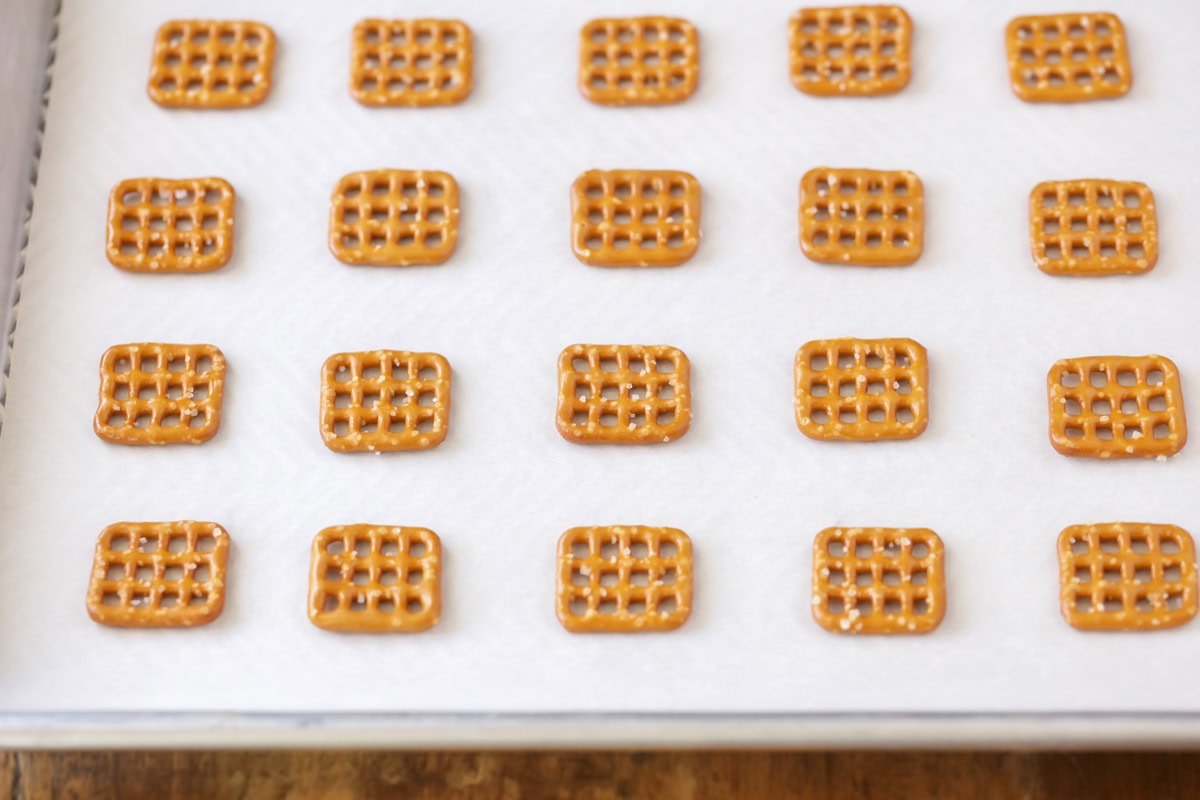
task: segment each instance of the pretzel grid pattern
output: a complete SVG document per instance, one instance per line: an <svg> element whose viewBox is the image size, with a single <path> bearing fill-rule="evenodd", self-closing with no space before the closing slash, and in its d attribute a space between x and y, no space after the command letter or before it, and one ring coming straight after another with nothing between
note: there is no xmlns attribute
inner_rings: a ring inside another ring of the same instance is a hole
<svg viewBox="0 0 1200 800"><path fill-rule="evenodd" d="M1071 526L1063 530L1058 541L1061 612L1068 623L1080 630L1142 630L1174 627L1190 621L1197 613L1197 579L1194 543L1190 534L1177 526L1136 523L1108 523Z"/></svg>
<svg viewBox="0 0 1200 800"><path fill-rule="evenodd" d="M450 174L441 171L383 169L348 174L337 183L332 194L329 234L329 249L340 262L356 265L402 266L416 264L441 264L451 256L456 248L460 208L458 184Z"/></svg>
<svg viewBox="0 0 1200 800"><path fill-rule="evenodd" d="M808 437L820 440L873 441L887 439L910 439L922 433L928 424L928 360L925 348L911 339L864 339L842 338L810 341L798 350L795 363L796 395L795 407L798 427Z"/></svg>
<svg viewBox="0 0 1200 800"><path fill-rule="evenodd" d="M679 349L663 345L577 345L566 347L559 356L559 392L556 424L562 437L572 442L630 444L668 442L683 436L689 428L691 419L690 364L686 355Z"/></svg>
<svg viewBox="0 0 1200 800"><path fill-rule="evenodd" d="M699 69L698 36L695 26L683 19L660 17L595 19L586 24L581 33L579 88L585 98L597 104L616 106L638 104L660 105L681 102L693 94L698 85Z"/></svg>
<svg viewBox="0 0 1200 800"><path fill-rule="evenodd" d="M450 404L451 370L447 360L439 354L381 350L336 354L326 359L322 371L321 435L327 446L337 452L418 450L434 447L445 439L448 429Z"/></svg>
<svg viewBox="0 0 1200 800"><path fill-rule="evenodd" d="M800 183L800 243L802 251L809 259L821 263L837 263L876 266L908 265L916 261L923 249L924 229L923 187L919 178L911 172L856 169L834 169L822 167L808 171Z"/></svg>
<svg viewBox="0 0 1200 800"><path fill-rule="evenodd" d="M221 526L210 522L179 521L150 523L119 523L106 527L98 539L86 603L89 616L100 624L119 627L186 627L209 623L221 614L225 600L225 575L231 539Z"/></svg>
<svg viewBox="0 0 1200 800"><path fill-rule="evenodd" d="M428 529L359 524L326 528L313 539L308 614L312 623L321 629L337 631L380 632L426 630L437 623L441 608L441 546L439 537Z"/></svg>
<svg viewBox="0 0 1200 800"><path fill-rule="evenodd" d="M1149 271L1155 266L1158 256L1157 220L1153 193L1144 183L1088 179L1084 180L1044 182L1035 187L1030 196L1031 245L1035 262L1041 270L1050 274L1075 275L1135 274Z"/></svg>
<svg viewBox="0 0 1200 800"><path fill-rule="evenodd" d="M148 94L155 103L165 107L218 108L250 107L262 103L269 93L276 45L273 30L260 22L192 20L167 22L158 29L154 44Z"/></svg>
<svg viewBox="0 0 1200 800"><path fill-rule="evenodd" d="M94 430L100 438L116 443L132 445L154 445L176 443L199 444L212 438L219 430L226 365L223 354L215 346L151 343L115 345L103 354L100 366L99 404L94 420Z"/></svg>
<svg viewBox="0 0 1200 800"><path fill-rule="evenodd" d="M1104 356L1064 359L1055 363L1048 375L1050 437L1053 447L1062 454L1110 459L1175 455L1187 442L1187 428L1178 369L1170 359L1156 355L1138 357Z"/></svg>
<svg viewBox="0 0 1200 800"><path fill-rule="evenodd" d="M232 254L235 196L232 186L221 178L206 178L175 180L156 178L129 179L118 183L110 193L107 228L106 255L113 266L124 270L138 272L209 272L227 264Z"/></svg>
<svg viewBox="0 0 1200 800"><path fill-rule="evenodd" d="M630 526L572 527L559 539L556 613L562 625L570 632L624 632L673 630L684 624L690 614L693 588L693 559L690 539L682 530L665 527Z"/></svg>
<svg viewBox="0 0 1200 800"><path fill-rule="evenodd" d="M894 93L908 85L911 74L911 47L912 23L907 13L899 6L849 6L845 7L802 9L792 17L790 24L790 70L792 82L803 93L819 96L845 95L858 96Z"/></svg>
<svg viewBox="0 0 1200 800"><path fill-rule="evenodd" d="M693 256L699 244L701 194L699 182L694 176L681 171L592 170L578 177L572 188L572 247L577 258L583 263L596 266L674 266L685 262Z"/></svg>
<svg viewBox="0 0 1200 800"><path fill-rule="evenodd" d="M1012 20L1005 31L1011 88L1020 99L1032 102L1073 102L1116 97L1126 94L1132 86L1132 74L1123 24L1116 15L1108 13L1060 14L1018 17Z"/></svg>
<svg viewBox="0 0 1200 800"><path fill-rule="evenodd" d="M819 533L814 542L812 613L817 623L830 632L882 634L931 632L941 623L945 612L944 548L938 535L929 529L881 528L828 528Z"/></svg>
<svg viewBox="0 0 1200 800"><path fill-rule="evenodd" d="M356 25L353 33L350 93L359 103L369 106L403 106L412 107L450 105L463 101L471 93L473 78L473 47L471 30L465 23L455 20L423 19L396 20L366 19Z"/></svg>

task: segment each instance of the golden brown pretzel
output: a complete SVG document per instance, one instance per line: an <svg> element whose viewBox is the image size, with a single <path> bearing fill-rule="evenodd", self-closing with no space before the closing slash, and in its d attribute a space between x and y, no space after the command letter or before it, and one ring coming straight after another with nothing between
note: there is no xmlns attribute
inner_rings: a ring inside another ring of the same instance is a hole
<svg viewBox="0 0 1200 800"><path fill-rule="evenodd" d="M681 102L694 93L698 83L699 67L698 36L694 25L683 19L654 16L648 17L595 19L585 25L581 32L579 88L585 98L601 105L666 104Z"/></svg>
<svg viewBox="0 0 1200 800"><path fill-rule="evenodd" d="M626 632L671 630L680 627L690 615L693 589L693 559L690 538L682 531L674 528L635 526L574 527L564 533L558 542L556 613L562 625L571 632Z"/></svg>
<svg viewBox="0 0 1200 800"><path fill-rule="evenodd" d="M451 394L451 368L445 358L438 354L380 350L332 355L323 364L320 428L325 445L336 452L420 450L434 447L445 439L448 429Z"/></svg>
<svg viewBox="0 0 1200 800"><path fill-rule="evenodd" d="M118 183L110 194L107 225L106 254L111 264L123 270L138 272L208 272L224 266L232 256L235 198L233 187L223 179L211 177L179 180L155 178L130 179Z"/></svg>
<svg viewBox="0 0 1200 800"><path fill-rule="evenodd" d="M1197 579L1195 547L1190 533L1176 526L1139 523L1108 523L1070 526L1063 530L1058 539L1061 611L1068 624L1082 630L1149 630L1178 626L1192 619L1197 614Z"/></svg>
<svg viewBox="0 0 1200 800"><path fill-rule="evenodd" d="M556 424L562 437L572 442L631 444L668 442L683 436L689 428L691 419L690 362L682 350L664 345L577 345L566 347L559 356L558 377L559 388Z"/></svg>
<svg viewBox="0 0 1200 800"><path fill-rule="evenodd" d="M350 94L361 104L371 106L435 106L459 103L471 93L473 78L473 43L470 27L457 20L421 19L394 20L364 19L356 25L353 32L350 83Z"/></svg>
<svg viewBox="0 0 1200 800"><path fill-rule="evenodd" d="M325 630L365 632L422 631L437 624L441 609L441 542L435 533L423 528L355 524L330 527L321 531L313 540L309 587L308 615L313 624Z"/></svg>
<svg viewBox="0 0 1200 800"><path fill-rule="evenodd" d="M450 174L441 171L381 169L348 174L339 180L332 194L329 230L329 247L334 256L343 263L359 265L403 266L417 264L441 264L451 256L456 248L460 208L458 184Z"/></svg>
<svg viewBox="0 0 1200 800"><path fill-rule="evenodd" d="M220 350L211 345L186 345L155 343L114 345L104 353L100 367L99 405L94 419L94 430L100 438L120 444L155 445L176 443L199 444L212 438L219 430L226 366L225 358Z"/></svg>
<svg viewBox="0 0 1200 800"><path fill-rule="evenodd" d="M86 606L90 617L100 624L118 627L187 627L209 623L220 615L225 601L225 575L231 539L221 526L210 522L177 521L173 522L119 523L108 526L100 535L96 547Z"/></svg>
<svg viewBox="0 0 1200 800"><path fill-rule="evenodd" d="M1030 194L1030 223L1031 245L1035 262L1044 273L1061 275L1090 275L1135 274L1147 272L1155 266L1158 256L1157 218L1153 193L1144 183L1092 179L1042 182Z"/></svg>
<svg viewBox="0 0 1200 800"><path fill-rule="evenodd" d="M944 545L932 530L913 528L828 528L819 533L814 542L812 613L818 625L834 633L926 633L938 627L945 613Z"/></svg>
<svg viewBox="0 0 1200 800"><path fill-rule="evenodd" d="M1172 360L1161 356L1149 355L1140 357L1104 356L1064 359L1055 363L1047 377L1051 443L1057 451L1066 455L1114 459L1133 457L1165 457L1178 453L1187 442L1187 428L1179 372Z"/></svg>
<svg viewBox="0 0 1200 800"><path fill-rule="evenodd" d="M701 189L695 177L685 172L660 170L591 170L578 177L572 188L572 248L577 258L585 264L597 266L674 266L689 260L697 249L700 236Z"/></svg>
<svg viewBox="0 0 1200 800"><path fill-rule="evenodd" d="M1011 89L1020 99L1032 102L1071 102L1116 97L1126 94L1132 86L1132 77L1124 26L1115 14L1097 12L1024 16L1013 19L1005 30Z"/></svg>
<svg viewBox="0 0 1200 800"><path fill-rule="evenodd" d="M254 106L264 101L270 90L276 42L272 28L260 23L245 21L178 20L165 23L156 32L147 92L153 101L161 106L195 108L230 108Z"/></svg>
<svg viewBox="0 0 1200 800"><path fill-rule="evenodd" d="M899 6L879 5L800 9L790 21L790 71L793 84L803 93L820 96L843 95L876 95L896 92L904 88L910 81L912 24L908 14Z"/></svg>
<svg viewBox="0 0 1200 800"><path fill-rule="evenodd" d="M924 232L924 207L923 186L919 178L911 172L858 169L836 169L821 167L806 172L800 186L800 242L802 253L815 262L881 266L907 265L915 262L923 250Z"/></svg>

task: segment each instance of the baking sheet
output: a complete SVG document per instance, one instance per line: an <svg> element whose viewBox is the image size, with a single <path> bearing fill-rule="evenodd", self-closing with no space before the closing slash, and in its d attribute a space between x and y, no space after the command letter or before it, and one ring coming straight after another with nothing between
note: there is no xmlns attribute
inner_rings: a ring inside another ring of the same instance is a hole
<svg viewBox="0 0 1200 800"><path fill-rule="evenodd" d="M365 10L229 0L172 4L170 17L250 17L272 24L281 42L272 97L259 109L219 114L160 110L143 95L153 30L168 17L154 2L65 3L0 450L0 653L0 706L7 711L799 712L1198 711L1200 695L1189 668L1200 626L1146 635L1081 635L1057 616L1054 538L1067 523L1129 519L1198 525L1196 444L1168 462L1090 463L1059 457L1045 439L1044 373L1059 356L1161 352L1180 364L1186 393L1200 383L1193 301L1200 248L1185 230L1200 197L1189 177L1197 115L1188 80L1200 61L1187 39L1199 11L1184 3L1109 2L1129 33L1136 87L1121 101L1066 107L1024 105L1009 93L1001 33L1011 15L1060 9L1037 1L978 4L913 0L915 79L899 96L866 101L810 99L786 79L786 21L795 4L660 1L654 11L689 17L701 33L702 87L688 103L663 109L604 109L582 101L574 87L578 29L591 16L645 13L643 4L617 0L581 7L551 2L380 2ZM580 637L565 633L553 616L554 540L568 526L613 523L673 524L691 534L697 552L696 609L685 628L667 635ZM214 625L190 631L114 631L90 623L82 605L95 537L110 521L211 518L234 537L227 609ZM445 615L435 630L414 636L339 636L314 629L304 615L309 542L322 526L362 521L429 526L446 546ZM823 526L932 526L946 541L949 602L945 623L929 637L861 638L829 636L807 614L811 539ZM914 442L843 445L809 442L794 428L791 358L802 341L838 335L914 337L931 351L931 427ZM696 421L686 437L663 448L584 448L561 441L553 426L556 354L570 342L666 342L692 358ZM456 369L449 439L430 452L357 457L328 452L316 432L319 364L333 351L394 348L442 352ZM111 343L157 340L218 344L231 363L222 432L201 448L113 448L91 433L99 355ZM569 252L567 191L574 176L592 167L690 170L704 185L703 244L687 266L662 271L596 270L580 266ZM1137 178L1156 190L1163 257L1150 276L1101 280L1051 280L1028 257L1026 195L1039 180L1078 177ZM460 250L442 267L358 270L335 262L324 247L329 191L344 172L380 167L447 169L464 191ZM102 252L106 192L123 177L214 175L231 180L240 195L234 261L205 276L134 276L110 268ZM927 187L927 250L915 267L885 270L817 266L796 245L797 184L804 170L820 165L913 169ZM461 16L476 32L476 89L466 105L428 111L361 109L345 91L350 27L364 16Z"/></svg>

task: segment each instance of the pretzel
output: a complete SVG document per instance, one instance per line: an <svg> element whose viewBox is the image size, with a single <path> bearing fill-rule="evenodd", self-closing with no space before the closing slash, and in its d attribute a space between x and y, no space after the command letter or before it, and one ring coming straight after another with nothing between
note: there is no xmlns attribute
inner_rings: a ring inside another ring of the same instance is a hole
<svg viewBox="0 0 1200 800"><path fill-rule="evenodd" d="M438 171L382 169L348 174L338 181L332 194L329 233L329 247L334 256L343 263L358 265L402 266L416 264L439 264L445 262L455 250L458 235L459 191L455 179L447 173Z"/></svg>
<svg viewBox="0 0 1200 800"><path fill-rule="evenodd" d="M574 527L564 533L558 542L556 613L563 627L572 632L628 632L673 630L683 625L690 616L693 590L693 559L690 538L682 531L674 528L635 526Z"/></svg>
<svg viewBox="0 0 1200 800"><path fill-rule="evenodd" d="M119 182L110 193L107 225L106 254L112 266L132 272L209 272L227 264L232 254L235 198L233 187L223 179L211 177L179 180L155 178L130 179Z"/></svg>
<svg viewBox="0 0 1200 800"><path fill-rule="evenodd" d="M434 353L379 350L331 355L323 364L320 428L326 446L337 452L421 450L436 446L444 440L448 429L451 394L451 369L445 358Z"/></svg>
<svg viewBox="0 0 1200 800"><path fill-rule="evenodd" d="M152 343L114 345L103 354L100 366L99 404L94 419L94 430L103 440L126 445L199 444L212 438L219 430L226 364L222 351L211 345L188 345Z"/></svg>
<svg viewBox="0 0 1200 800"><path fill-rule="evenodd" d="M938 627L945 614L944 545L935 532L921 528L835 528L826 528L818 534L813 544L813 581L812 610L815 621L823 628L834 633L869 634L926 633Z"/></svg>
<svg viewBox="0 0 1200 800"><path fill-rule="evenodd" d="M923 188L919 178L911 172L856 169L834 169L822 167L808 171L802 179L800 190L800 243L802 251L809 259L821 263L836 263L875 266L907 265L915 262L923 250L924 230Z"/></svg>
<svg viewBox="0 0 1200 800"><path fill-rule="evenodd" d="M613 106L634 105L661 105L681 102L691 96L697 88L699 73L698 35L693 25L684 19L652 16L648 17L595 19L586 24L581 31L579 90L585 98L597 104Z"/></svg>
<svg viewBox="0 0 1200 800"><path fill-rule="evenodd" d="M591 170L578 177L572 188L572 250L582 263L597 266L675 266L693 257L699 243L701 194L699 182L694 176L681 171Z"/></svg>
<svg viewBox="0 0 1200 800"><path fill-rule="evenodd" d="M1155 266L1158 256L1158 237L1154 195L1144 183L1087 179L1083 180L1045 182L1037 185L1030 195L1030 234L1034 261L1044 273L1060 275L1090 275L1135 274L1149 271Z"/></svg>
<svg viewBox="0 0 1200 800"><path fill-rule="evenodd" d="M1192 619L1197 614L1197 580L1195 547L1190 533L1176 526L1140 523L1108 523L1068 526L1058 538L1061 613L1069 625L1081 630L1145 630L1178 626Z"/></svg>
<svg viewBox="0 0 1200 800"><path fill-rule="evenodd" d="M801 9L790 20L790 70L792 83L803 93L818 96L864 96L894 93L904 88L910 81L912 22L902 7L880 5Z"/></svg>
<svg viewBox="0 0 1200 800"><path fill-rule="evenodd" d="M911 439L922 433L928 425L928 357L924 347L911 339L866 339L842 338L810 341L797 350L795 362L796 397L795 410L797 425L806 436L820 440L874 441L888 439Z"/></svg>
<svg viewBox="0 0 1200 800"><path fill-rule="evenodd" d="M456 20L420 19L398 20L364 19L354 27L352 43L350 93L354 99L366 106L401 106L414 107L456 104L464 100L472 91L473 52L472 33L468 25Z"/></svg>
<svg viewBox="0 0 1200 800"><path fill-rule="evenodd" d="M86 604L89 616L97 623L117 627L189 627L210 623L221 614L225 600L225 576L231 538L221 526L210 522L175 521L171 522L119 523L104 528L97 542Z"/></svg>
<svg viewBox="0 0 1200 800"><path fill-rule="evenodd" d="M1115 14L1098 12L1081 14L1075 13L1017 17L1007 25L1006 40L1011 89L1020 99L1030 102L1074 102L1123 96L1132 87L1132 75L1123 24Z"/></svg>
<svg viewBox="0 0 1200 800"><path fill-rule="evenodd" d="M230 108L254 106L263 102L269 93L276 45L274 31L264 24L246 21L177 20L165 23L157 30L147 91L151 99L160 106L191 108Z"/></svg>
<svg viewBox="0 0 1200 800"><path fill-rule="evenodd" d="M1187 442L1187 429L1178 368L1170 359L1155 354L1141 357L1104 356L1064 359L1055 363L1047 377L1051 443L1056 450L1065 455L1115 459L1131 457L1166 457L1178 453Z"/></svg>
<svg viewBox="0 0 1200 800"><path fill-rule="evenodd" d="M362 632L412 632L426 630L437 623L441 610L441 544L438 536L428 529L358 524L325 528L313 539L307 615L313 624L324 630Z"/></svg>
<svg viewBox="0 0 1200 800"><path fill-rule="evenodd" d="M568 441L583 443L641 444L673 441L686 433L691 423L690 363L683 351L664 345L595 345L575 344L564 349L559 358L558 375L559 391L556 424L561 436Z"/></svg>

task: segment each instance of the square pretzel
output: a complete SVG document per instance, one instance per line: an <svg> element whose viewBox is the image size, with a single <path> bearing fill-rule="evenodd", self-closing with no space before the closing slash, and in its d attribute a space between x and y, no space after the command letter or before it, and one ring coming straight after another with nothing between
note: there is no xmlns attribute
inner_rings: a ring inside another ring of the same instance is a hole
<svg viewBox="0 0 1200 800"><path fill-rule="evenodd" d="M1037 185L1030 195L1030 237L1035 264L1045 273L1059 275L1091 275L1136 274L1147 272L1155 266L1158 256L1158 235L1154 196L1145 183L1087 179L1081 180L1044 182Z"/></svg>
<svg viewBox="0 0 1200 800"><path fill-rule="evenodd" d="M1132 75L1125 32L1121 21L1115 14L1095 12L1024 16L1013 19L1006 28L1006 42L1011 88L1020 99L1030 102L1074 102L1123 96L1132 87Z"/></svg>
<svg viewBox="0 0 1200 800"><path fill-rule="evenodd" d="M86 604L89 616L99 624L117 627L189 627L213 622L221 613L225 602L226 570L231 538L221 526L210 522L177 521L173 522L119 523L106 527L97 541Z"/></svg>
<svg viewBox="0 0 1200 800"><path fill-rule="evenodd" d="M594 103L613 106L634 105L661 105L681 102L691 96L697 88L699 72L698 34L694 26L685 19L652 16L648 17L595 19L587 23L581 31L579 89L584 97Z"/></svg>
<svg viewBox="0 0 1200 800"><path fill-rule="evenodd" d="M94 431L103 440L126 445L199 444L212 438L219 430L226 366L222 351L211 345L187 345L155 343L113 345L103 354L100 366L99 404L94 419Z"/></svg>
<svg viewBox="0 0 1200 800"><path fill-rule="evenodd" d="M336 452L378 452L428 449L441 443L447 435L450 409L451 369L446 359L439 354L381 350L332 355L323 364L320 428L325 445Z"/></svg>
<svg viewBox="0 0 1200 800"><path fill-rule="evenodd" d="M683 625L690 615L693 590L693 559L690 538L682 531L674 528L635 526L574 527L564 533L558 542L556 613L563 627L572 632L629 632L673 630Z"/></svg>
<svg viewBox="0 0 1200 800"><path fill-rule="evenodd" d="M560 355L558 369L559 392L556 425L563 439L580 443L644 444L673 441L686 433L691 423L690 361L681 350L663 345L593 345L577 344L565 348Z"/></svg>
<svg viewBox="0 0 1200 800"><path fill-rule="evenodd" d="M247 21L177 20L165 23L157 30L153 49L151 70L147 90L151 99L160 106L188 108L230 108L254 106L263 102L269 94L276 46L275 35L271 28L261 23Z"/></svg>
<svg viewBox="0 0 1200 800"><path fill-rule="evenodd" d="M428 529L357 524L325 528L313 539L309 591L308 614L311 622L319 628L332 631L373 632L414 632L428 629L437 623L441 609L441 544L438 536Z"/></svg>
<svg viewBox="0 0 1200 800"><path fill-rule="evenodd" d="M697 250L700 234L701 189L697 178L681 171L591 170L578 177L572 188L572 250L581 262L595 266L674 266L688 261Z"/></svg>
<svg viewBox="0 0 1200 800"><path fill-rule="evenodd" d="M880 5L801 9L790 20L790 70L792 82L803 93L818 96L864 96L894 93L904 88L910 81L912 24L909 15L899 6Z"/></svg>
<svg viewBox="0 0 1200 800"><path fill-rule="evenodd" d="M1174 627L1190 621L1197 613L1197 578L1194 542L1189 533L1177 526L1139 523L1108 523L1070 526L1063 530L1058 539L1061 613L1069 625L1081 630L1148 630Z"/></svg>
<svg viewBox="0 0 1200 800"><path fill-rule="evenodd" d="M913 264L922 253L924 237L924 207L923 186L919 178L911 172L858 169L834 169L822 167L808 171L802 179L800 190L800 243L802 251L811 261L872 266L895 266Z"/></svg>
<svg viewBox="0 0 1200 800"><path fill-rule="evenodd" d="M1112 459L1135 457L1166 457L1178 453L1187 442L1187 430L1179 371L1171 360L1156 354L1140 357L1104 356L1064 359L1055 363L1048 375L1050 439L1054 449L1065 455Z"/></svg>
<svg viewBox="0 0 1200 800"><path fill-rule="evenodd" d="M835 633L871 634L927 633L939 627L945 612L944 546L937 534L927 528L835 528L822 530L814 540L812 614L822 628Z"/></svg>
<svg viewBox="0 0 1200 800"><path fill-rule="evenodd" d="M910 338L870 339L840 338L807 342L798 350L795 362L795 411L798 428L809 438L820 440L868 441L910 439L922 434L928 423L928 357L924 347Z"/></svg>
<svg viewBox="0 0 1200 800"><path fill-rule="evenodd" d="M211 177L179 180L155 178L130 179L119 182L110 193L107 225L106 254L112 266L132 272L193 273L213 271L227 264L232 256L235 197L233 187L225 180Z"/></svg>
<svg viewBox="0 0 1200 800"><path fill-rule="evenodd" d="M471 29L459 20L417 19L398 20L364 19L354 27L352 43L350 93L354 99L365 106L395 106L416 107L449 105L461 102L471 94L473 78L473 46Z"/></svg>
<svg viewBox="0 0 1200 800"><path fill-rule="evenodd" d="M329 247L335 258L344 263L355 265L397 266L443 263L453 254L457 243L460 208L458 184L450 174L441 171L381 169L348 174L339 180L332 193L329 229Z"/></svg>

